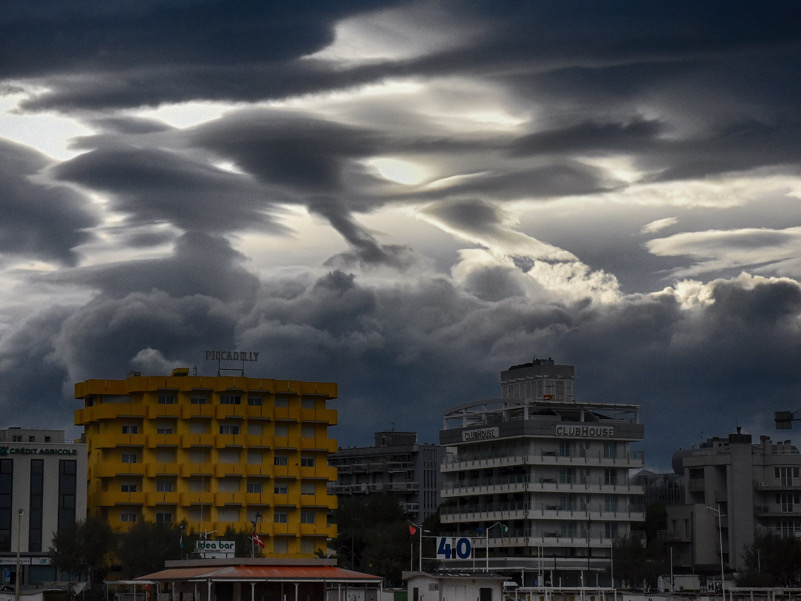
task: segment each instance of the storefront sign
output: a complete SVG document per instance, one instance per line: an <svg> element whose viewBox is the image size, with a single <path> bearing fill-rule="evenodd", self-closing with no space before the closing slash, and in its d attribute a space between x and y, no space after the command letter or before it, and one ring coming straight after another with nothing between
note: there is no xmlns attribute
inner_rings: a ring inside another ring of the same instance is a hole
<svg viewBox="0 0 801 601"><path fill-rule="evenodd" d="M73 448L45 448L23 447L18 447L0 446L0 455L14 454L33 455L77 455L77 449Z"/></svg>
<svg viewBox="0 0 801 601"><path fill-rule="evenodd" d="M557 436L587 438L610 438L614 437L614 427L610 426L586 425L555 425L555 435Z"/></svg>
<svg viewBox="0 0 801 601"><path fill-rule="evenodd" d="M462 440L466 442L471 441L475 441L498 438L499 434L499 429L495 426L490 428L486 428L474 430L463 431L463 435Z"/></svg>

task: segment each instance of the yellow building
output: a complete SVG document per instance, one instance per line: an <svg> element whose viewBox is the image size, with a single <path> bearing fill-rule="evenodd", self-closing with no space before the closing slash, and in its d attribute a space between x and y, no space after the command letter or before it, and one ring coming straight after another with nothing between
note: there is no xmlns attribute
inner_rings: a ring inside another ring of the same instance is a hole
<svg viewBox="0 0 801 601"><path fill-rule="evenodd" d="M336 506L336 497L327 493L327 482L336 480L336 469L328 466L327 455L336 451L336 441L328 437L328 427L337 424L337 411L326 407L327 400L337 397L337 384L228 376L206 377L189 375L189 369L175 369L171 376L147 377L135 373L122 380L93 379L75 384L75 398L84 400L84 408L75 411L75 425L83 425L88 449L88 515L104 518L116 531L124 531L139 520L187 522L189 532L212 533L219 538L229 525L239 531L256 529L265 544L264 553L271 556L312 557L317 549L325 549L327 539L336 535L336 526L328 523L328 515Z"/></svg>

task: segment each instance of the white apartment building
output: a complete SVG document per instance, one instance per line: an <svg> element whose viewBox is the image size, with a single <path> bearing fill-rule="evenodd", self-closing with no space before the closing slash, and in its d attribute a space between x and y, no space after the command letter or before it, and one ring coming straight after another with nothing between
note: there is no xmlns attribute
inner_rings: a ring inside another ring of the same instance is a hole
<svg viewBox="0 0 801 601"><path fill-rule="evenodd" d="M450 448L442 466L442 525L451 537L469 537L472 541L472 558L447 560L446 567L500 570L523 575L524 585L596 586L610 583L611 546L616 538L630 535L632 524L644 521L643 487L629 482L629 470L643 466L643 453L630 449L631 444L642 441L645 427L638 422L638 405L576 402L572 394L572 366L555 366L551 359L523 367L517 373L534 366L535 389L548 398L507 398L474 402L446 411L439 444ZM555 367L553 381L548 383L548 367Z"/></svg>
<svg viewBox="0 0 801 601"><path fill-rule="evenodd" d="M3 568L0 583L7 585L16 585L17 567L21 573L20 584L31 584L60 580L52 563L49 551L53 537L58 531L86 518L87 445L65 441L63 430L26 429L13 427L0 430L0 562Z"/></svg>
<svg viewBox="0 0 801 601"><path fill-rule="evenodd" d="M801 453L790 441L772 442L769 436L760 436L758 444L754 444L751 435L742 433L738 427L737 432L724 437L711 437L695 448L676 451L673 457L673 470L683 476L685 492L683 505L668 505L668 523L667 542L671 545L675 568L718 577L722 560L726 574L744 567L744 552L757 536L768 534L785 537L801 537Z"/></svg>

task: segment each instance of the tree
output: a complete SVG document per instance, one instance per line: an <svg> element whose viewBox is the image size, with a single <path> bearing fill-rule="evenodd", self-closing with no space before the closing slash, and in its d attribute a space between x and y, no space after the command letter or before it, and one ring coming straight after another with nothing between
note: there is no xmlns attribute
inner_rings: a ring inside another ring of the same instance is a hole
<svg viewBox="0 0 801 601"><path fill-rule="evenodd" d="M95 517L87 517L86 520L76 522L69 526L58 531L54 537L49 551L57 568L81 579L86 578L90 588L95 579L102 581L111 564L111 559L116 548L116 538L110 527L105 521Z"/></svg>
<svg viewBox="0 0 801 601"><path fill-rule="evenodd" d="M166 560L181 559L184 554L181 549L182 545L189 549L191 540L183 534L183 525L167 522L151 522L143 521L136 524L127 532L121 535L118 552L118 557L122 567L122 578L134 578L158 571L163 569Z"/></svg>
<svg viewBox="0 0 801 601"><path fill-rule="evenodd" d="M371 495L364 497L351 497L343 500L336 511L338 534L334 542L341 565L352 569L382 576L392 583L401 583L402 571L410 564L410 539L408 518L397 499L391 495Z"/></svg>
<svg viewBox="0 0 801 601"><path fill-rule="evenodd" d="M615 578L623 581L632 587L638 587L644 584L651 586L655 585L658 577L666 568L664 560L664 548L656 541L652 541L645 545L639 538L630 536L616 539L613 544L613 562Z"/></svg>
<svg viewBox="0 0 801 601"><path fill-rule="evenodd" d="M255 557L262 557L262 550L260 546L254 545L252 537L253 530L236 531L233 527L228 526L225 531L223 537L224 540L233 540L235 543L235 557L252 557L255 553Z"/></svg>
<svg viewBox="0 0 801 601"><path fill-rule="evenodd" d="M747 546L743 556L745 566L737 580L738 586L751 586L778 587L797 586L801 577L801 540L791 537L781 537L770 534L755 538L755 542Z"/></svg>

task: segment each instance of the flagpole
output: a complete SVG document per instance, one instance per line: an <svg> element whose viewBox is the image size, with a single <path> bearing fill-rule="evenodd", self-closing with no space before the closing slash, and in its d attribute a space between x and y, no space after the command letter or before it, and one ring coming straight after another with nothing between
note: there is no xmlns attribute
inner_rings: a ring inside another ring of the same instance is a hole
<svg viewBox="0 0 801 601"><path fill-rule="evenodd" d="M418 560L419 564L418 571L422 573L422 548L423 528L419 526L419 533L420 531L419 540L419 555Z"/></svg>

